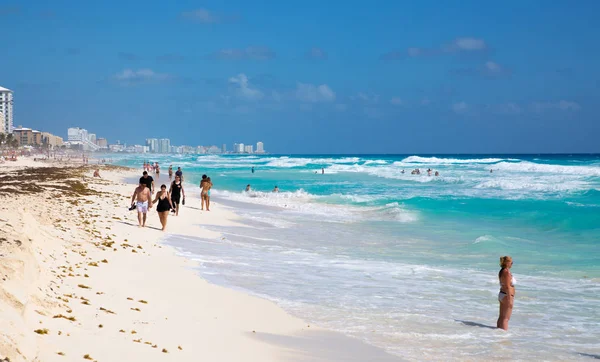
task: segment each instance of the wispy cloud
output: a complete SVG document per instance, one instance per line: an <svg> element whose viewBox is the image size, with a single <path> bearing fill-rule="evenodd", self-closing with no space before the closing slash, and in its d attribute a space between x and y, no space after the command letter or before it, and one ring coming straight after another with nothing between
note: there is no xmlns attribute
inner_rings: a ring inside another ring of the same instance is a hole
<svg viewBox="0 0 600 362"><path fill-rule="evenodd" d="M496 78L507 77L512 74L512 70L493 61L487 61L480 66L472 68L464 68L452 70L450 72L457 75L464 76L481 76L489 78Z"/></svg>
<svg viewBox="0 0 600 362"><path fill-rule="evenodd" d="M184 18L195 21L201 23L208 24L212 24L221 22L221 18L212 12L208 10L203 8L193 10L184 12L181 14Z"/></svg>
<svg viewBox="0 0 600 362"><path fill-rule="evenodd" d="M311 59L322 60L327 59L328 55L322 48L314 47L307 51L306 56L307 58Z"/></svg>
<svg viewBox="0 0 600 362"><path fill-rule="evenodd" d="M171 79L170 75L161 73L157 73L150 69L145 68L143 69L134 70L130 69L126 69L120 72L113 76L114 80L123 85L128 85L144 83L153 82L158 82L165 81Z"/></svg>
<svg viewBox="0 0 600 362"><path fill-rule="evenodd" d="M132 53L124 52L120 52L119 51L118 56L121 60L132 61L136 61L140 59L141 58L137 55Z"/></svg>
<svg viewBox="0 0 600 362"><path fill-rule="evenodd" d="M335 92L326 84L319 85L315 85L302 83L298 83L296 90L296 98L301 101L314 103L321 102L331 102L335 100L336 96Z"/></svg>
<svg viewBox="0 0 600 362"><path fill-rule="evenodd" d="M209 55L208 58L212 59L229 60L245 60L249 59L254 60L267 60L272 59L276 57L276 53L270 48L261 46L255 47L248 47L244 49L234 48L226 49L222 49L214 53Z"/></svg>
<svg viewBox="0 0 600 362"><path fill-rule="evenodd" d="M460 102L459 102L452 104L451 108L452 110L453 111L458 114L463 114L469 110L469 106L466 102L462 101Z"/></svg>
<svg viewBox="0 0 600 362"><path fill-rule="evenodd" d="M161 55L156 58L158 62L165 63L179 63L185 61L186 57L182 55L178 54L172 54L167 54Z"/></svg>
<svg viewBox="0 0 600 362"><path fill-rule="evenodd" d="M181 17L187 20L203 24L216 24L230 22L234 22L240 19L238 16L228 15L219 14L205 8L198 8L198 9L187 11L181 13Z"/></svg>
<svg viewBox="0 0 600 362"><path fill-rule="evenodd" d="M229 78L229 83L235 87L235 92L238 97L247 100L261 100L264 96L263 92L250 86L248 78L245 74L241 73L236 76Z"/></svg>
<svg viewBox="0 0 600 362"><path fill-rule="evenodd" d="M533 102L531 105L532 110L537 113L541 113L543 112L559 110L559 111L572 112L576 112L581 110L583 108L579 104L573 101L561 100L554 102Z"/></svg>
<svg viewBox="0 0 600 362"><path fill-rule="evenodd" d="M390 104L397 106L400 106L405 104L405 102L399 97L392 97L390 100Z"/></svg>
<svg viewBox="0 0 600 362"><path fill-rule="evenodd" d="M471 37L462 37L454 39L452 42L440 46L431 48L421 47L410 47L403 50L397 50L391 51L382 55L380 59L387 60L395 60L409 58L413 58L451 54L456 54L460 53L464 54L469 53L480 53L488 50L488 45L483 39Z"/></svg>
<svg viewBox="0 0 600 362"><path fill-rule="evenodd" d="M369 103L371 104L378 103L379 101L380 96L376 94L372 93L360 92L358 94L354 96L350 96L349 98L354 101L357 101L365 103Z"/></svg>

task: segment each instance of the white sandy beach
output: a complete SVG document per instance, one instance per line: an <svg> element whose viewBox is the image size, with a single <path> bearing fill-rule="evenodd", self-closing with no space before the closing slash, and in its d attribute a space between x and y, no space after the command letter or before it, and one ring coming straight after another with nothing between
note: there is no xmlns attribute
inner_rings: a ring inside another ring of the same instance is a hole
<svg viewBox="0 0 600 362"><path fill-rule="evenodd" d="M37 171L42 167L50 173L61 173L53 165L22 159L16 162L0 165L0 316L0 359L7 358L11 361L71 361L82 360L109 361L394 361L398 359L364 343L314 326L290 315L271 302L207 283L194 272L192 262L177 255L174 249L160 244L163 233L154 207L149 213L147 228L137 228L136 211L126 211L135 185L122 181L138 175L138 171L101 168L102 179L92 179L91 166L86 169L66 169L73 177L65 188L63 180L49 180ZM211 204L211 212L201 211L196 190L189 190L186 202L178 217L169 216L167 233L217 239L220 234L210 231L210 225L234 225L238 216L218 203ZM24 190L22 194L7 192L13 188ZM168 181L164 174L156 186Z"/></svg>

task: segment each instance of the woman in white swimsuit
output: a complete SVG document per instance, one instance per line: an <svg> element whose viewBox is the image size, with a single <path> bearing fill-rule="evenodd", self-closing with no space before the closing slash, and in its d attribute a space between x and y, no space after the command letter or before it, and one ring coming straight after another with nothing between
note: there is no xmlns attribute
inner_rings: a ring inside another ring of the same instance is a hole
<svg viewBox="0 0 600 362"><path fill-rule="evenodd" d="M510 271L513 264L512 256L504 256L500 258L500 264L501 268L499 275L500 291L498 295L498 299L500 303L499 313L499 317L497 321L497 327L508 331L508 323L512 314L515 291L514 286L516 282Z"/></svg>

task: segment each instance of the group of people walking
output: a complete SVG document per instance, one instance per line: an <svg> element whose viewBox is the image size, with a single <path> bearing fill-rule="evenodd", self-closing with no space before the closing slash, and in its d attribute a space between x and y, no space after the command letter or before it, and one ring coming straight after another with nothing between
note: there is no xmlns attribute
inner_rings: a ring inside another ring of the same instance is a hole
<svg viewBox="0 0 600 362"><path fill-rule="evenodd" d="M166 185L162 184L159 190L154 197L155 187L155 183L153 178L149 175L147 171L143 171L142 177L140 177L138 185L134 191L131 201L132 205L130 209L137 209L139 226L145 228L148 210L152 208L153 204L157 204L157 209L163 232L166 228L169 212L173 212L178 217L180 206L185 204L185 193L182 180L182 175L176 175L174 180L171 182L168 191Z"/></svg>
<svg viewBox="0 0 600 362"><path fill-rule="evenodd" d="M148 210L155 204L163 230L166 231L167 219L170 212L174 213L175 217L179 215L180 205L185 205L185 192L183 184L183 172L179 166L173 180L172 166L169 167L169 180L171 181L168 188L166 184L162 184L154 196L155 190L155 182L152 176L151 177L145 169L132 196L130 210L137 209L139 226L144 228L146 224ZM206 175L202 175L202 179L200 183L201 203L201 209L210 211L210 191L213 185L211 179ZM148 163L144 163L145 168Z"/></svg>

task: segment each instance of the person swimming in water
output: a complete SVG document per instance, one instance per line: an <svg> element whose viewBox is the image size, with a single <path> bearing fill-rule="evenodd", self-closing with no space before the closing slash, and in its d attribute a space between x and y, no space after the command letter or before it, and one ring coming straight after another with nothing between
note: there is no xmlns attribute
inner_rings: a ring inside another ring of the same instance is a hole
<svg viewBox="0 0 600 362"><path fill-rule="evenodd" d="M279 190L278 186L275 186L272 192L274 193L278 193L279 191Z"/></svg>
<svg viewBox="0 0 600 362"><path fill-rule="evenodd" d="M500 263L501 269L498 274L500 287L500 291L498 295L498 300L500 303L499 316L497 322L497 328L500 328L504 330L508 330L508 323L511 317L513 308L516 281L510 271L513 264L513 259L509 256L502 256L500 259Z"/></svg>
<svg viewBox="0 0 600 362"><path fill-rule="evenodd" d="M247 192L251 191L251 186L252 185L248 184L245 189L246 193Z"/></svg>

